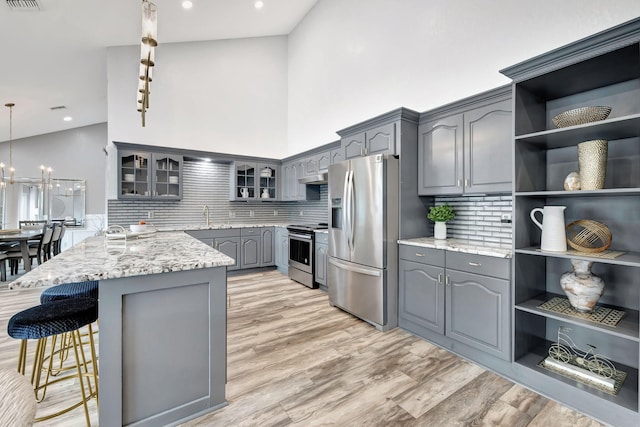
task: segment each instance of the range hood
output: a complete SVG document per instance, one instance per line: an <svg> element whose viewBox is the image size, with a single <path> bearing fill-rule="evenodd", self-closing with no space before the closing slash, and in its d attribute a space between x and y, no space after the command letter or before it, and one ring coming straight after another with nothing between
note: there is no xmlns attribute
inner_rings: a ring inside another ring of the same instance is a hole
<svg viewBox="0 0 640 427"><path fill-rule="evenodd" d="M315 185L326 184L328 181L328 173L324 172L325 173L320 173L313 175L300 178L298 180L300 184L311 185Z"/></svg>

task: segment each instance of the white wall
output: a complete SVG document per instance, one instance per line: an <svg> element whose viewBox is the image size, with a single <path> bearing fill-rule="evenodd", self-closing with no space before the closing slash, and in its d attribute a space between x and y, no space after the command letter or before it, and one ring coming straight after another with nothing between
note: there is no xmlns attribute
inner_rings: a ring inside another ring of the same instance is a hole
<svg viewBox="0 0 640 427"><path fill-rule="evenodd" d="M268 157L282 157L286 154L287 46L286 36L244 39L166 44L160 44L156 51L156 64L151 85L150 107L147 113L146 127L141 127L141 117L137 110L136 92L139 61L139 46L115 47L108 49L108 141L115 141Z"/></svg>
<svg viewBox="0 0 640 427"><path fill-rule="evenodd" d="M424 111L508 83L508 79L499 73L499 69L509 66L636 17L640 16L640 0L539 0L535 1L513 0L478 1L474 0L320 0L289 36L288 135L288 152L292 154L336 140L336 131L401 106Z"/></svg>

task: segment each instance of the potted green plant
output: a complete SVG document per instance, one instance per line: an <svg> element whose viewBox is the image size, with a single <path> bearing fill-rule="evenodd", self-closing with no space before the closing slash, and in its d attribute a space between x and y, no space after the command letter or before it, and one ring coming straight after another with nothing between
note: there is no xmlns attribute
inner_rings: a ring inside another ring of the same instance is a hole
<svg viewBox="0 0 640 427"><path fill-rule="evenodd" d="M446 222L455 219L455 214L453 210L450 205L446 204L435 206L430 207L427 216L428 219L435 222L434 233L434 238L437 239L442 240L446 239L447 233Z"/></svg>

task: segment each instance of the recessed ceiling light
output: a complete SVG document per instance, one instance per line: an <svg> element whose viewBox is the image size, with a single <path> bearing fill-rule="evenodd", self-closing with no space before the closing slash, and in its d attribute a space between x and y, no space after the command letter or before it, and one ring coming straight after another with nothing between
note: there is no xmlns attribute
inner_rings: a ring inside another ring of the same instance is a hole
<svg viewBox="0 0 640 427"><path fill-rule="evenodd" d="M258 0L254 2L254 7L258 10L262 9L264 5L264 2L260 0Z"/></svg>
<svg viewBox="0 0 640 427"><path fill-rule="evenodd" d="M193 5L192 1L186 0L182 2L182 7L185 9L191 9Z"/></svg>
<svg viewBox="0 0 640 427"><path fill-rule="evenodd" d="M66 116L62 119L66 122L68 122L72 121L72 117L70 116Z"/></svg>

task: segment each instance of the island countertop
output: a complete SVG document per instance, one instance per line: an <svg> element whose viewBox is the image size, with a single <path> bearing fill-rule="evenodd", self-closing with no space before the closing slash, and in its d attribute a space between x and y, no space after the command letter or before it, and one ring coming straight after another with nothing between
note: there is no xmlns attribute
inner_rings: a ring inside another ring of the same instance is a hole
<svg viewBox="0 0 640 427"><path fill-rule="evenodd" d="M52 258L9 284L9 289L41 287L58 284L118 278L232 265L234 260L183 232L163 232L125 241L106 241L104 236L91 237Z"/></svg>

